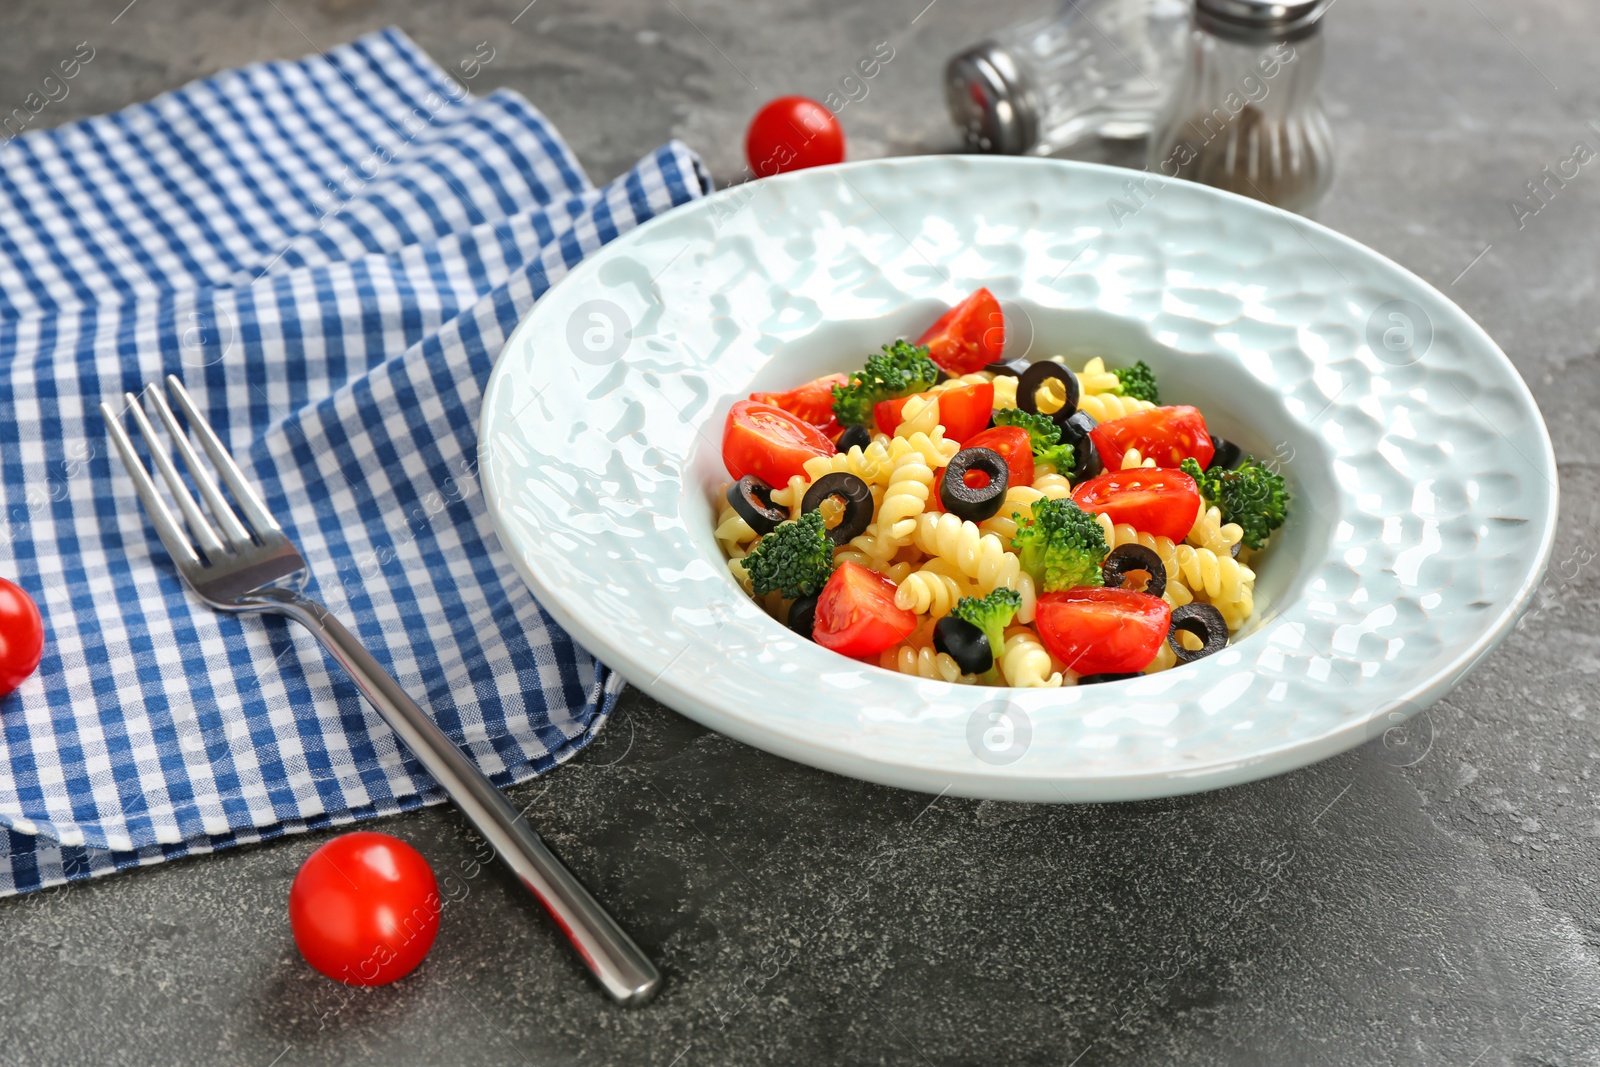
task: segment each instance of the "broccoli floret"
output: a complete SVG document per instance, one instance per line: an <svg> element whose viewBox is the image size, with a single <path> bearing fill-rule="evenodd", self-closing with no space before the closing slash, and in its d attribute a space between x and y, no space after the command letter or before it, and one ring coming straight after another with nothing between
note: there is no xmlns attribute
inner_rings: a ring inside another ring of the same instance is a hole
<svg viewBox="0 0 1600 1067"><path fill-rule="evenodd" d="M989 644L990 652L997 664L1004 650L1004 628L1011 623L1022 602L1021 594L1016 590L999 586L984 597L963 597L956 605L952 613L956 617L973 625L983 632ZM984 677L995 674L996 668L992 666Z"/></svg>
<svg viewBox="0 0 1600 1067"><path fill-rule="evenodd" d="M1202 472L1194 458L1186 458L1179 467L1194 479L1207 507L1214 506L1219 509L1222 523L1237 523L1243 529L1242 544L1249 549L1260 549L1271 533L1285 523L1290 498L1282 476L1260 464L1248 455L1239 468Z"/></svg>
<svg viewBox="0 0 1600 1067"><path fill-rule="evenodd" d="M1118 379L1119 385L1117 391L1120 395L1131 397L1159 404L1159 393L1154 373L1144 361L1139 360L1133 366L1112 370Z"/></svg>
<svg viewBox="0 0 1600 1067"><path fill-rule="evenodd" d="M772 532L762 537L756 547L743 562L756 595L764 595L778 589L784 597L795 598L816 593L824 586L834 569L833 546L828 538L822 509L804 513L799 519L779 524Z"/></svg>
<svg viewBox="0 0 1600 1067"><path fill-rule="evenodd" d="M1108 551L1105 534L1095 516L1079 508L1072 500L1044 498L1031 505L1031 517L1018 512L1012 514L1019 527L1012 540L1012 547L1019 555L1022 568L1032 575L1041 592L1062 590L1074 587L1103 585L1101 563Z"/></svg>
<svg viewBox="0 0 1600 1067"><path fill-rule="evenodd" d="M907 396L931 388L938 380L940 371L928 354L928 348L900 340L883 347L883 354L869 356L864 369L851 374L847 383L833 386L833 411L841 424L872 427L874 405L880 401Z"/></svg>
<svg viewBox="0 0 1600 1067"><path fill-rule="evenodd" d="M1073 445L1060 443L1061 429L1050 416L1023 411L1019 408L1006 408L994 411L993 420L996 426L1015 426L1025 429L1029 435L1034 461L1038 464L1050 464L1057 472L1071 472L1074 464Z"/></svg>

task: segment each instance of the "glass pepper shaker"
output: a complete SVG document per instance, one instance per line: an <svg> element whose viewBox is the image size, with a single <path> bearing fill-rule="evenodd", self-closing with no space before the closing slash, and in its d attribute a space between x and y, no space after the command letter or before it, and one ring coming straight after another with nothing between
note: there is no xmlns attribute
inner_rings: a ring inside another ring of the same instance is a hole
<svg viewBox="0 0 1600 1067"><path fill-rule="evenodd" d="M1063 0L1056 11L1012 26L950 58L946 70L946 98L950 114L971 149L991 153L1046 155L1091 137L1134 139L1148 135L1177 73L1188 24L1188 0Z"/></svg>
<svg viewBox="0 0 1600 1067"><path fill-rule="evenodd" d="M1189 33L1182 71L1149 144L1147 163L1152 171L1199 182L1303 213L1313 208L1331 184L1334 142L1316 91L1323 57L1321 18L1330 0L1196 0L1193 27Z"/></svg>

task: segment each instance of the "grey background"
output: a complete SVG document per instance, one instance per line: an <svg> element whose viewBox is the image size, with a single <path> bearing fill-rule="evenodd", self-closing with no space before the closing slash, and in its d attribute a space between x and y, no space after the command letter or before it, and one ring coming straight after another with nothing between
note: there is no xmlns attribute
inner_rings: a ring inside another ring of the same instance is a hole
<svg viewBox="0 0 1600 1067"><path fill-rule="evenodd" d="M782 761L703 730L636 692L585 757L513 796L670 975L654 1006L626 1012L606 1003L536 909L492 867L477 874L420 971L390 988L354 993L317 976L297 958L285 917L287 885L322 834L180 862L0 904L0 1063L55 1063L958 1064L1269 1063L1572 1064L1600 1062L1595 686L1600 660L1592 553L1597 502L1596 283L1600 177L1591 163L1520 229L1507 202L1580 141L1600 149L1600 90L1591 73L1599 12L1593 5L1505 0L1339 0L1328 18L1324 90L1339 143L1339 176L1319 218L1423 275L1477 318L1513 358L1539 399L1557 448L1564 498L1553 568L1531 619L1419 725L1432 744L1416 765L1397 769L1376 745L1271 781L1195 797L1119 806L1035 807L922 796L845 780ZM497 55L471 87L520 89L556 122L597 181L609 178L672 134L690 142L724 181L741 169L743 123L764 98L795 91L819 97L879 40L894 44L895 59L843 116L853 158L953 148L937 88L944 56L1028 8L1020 3L721 0L468 0L309 0L63 4L36 0L0 8L0 110L8 110L83 39L99 53L41 124L110 110L234 63L300 55L396 23L447 67L487 40ZM439 870L470 871L474 848L456 815L439 809L373 824L414 842Z"/></svg>

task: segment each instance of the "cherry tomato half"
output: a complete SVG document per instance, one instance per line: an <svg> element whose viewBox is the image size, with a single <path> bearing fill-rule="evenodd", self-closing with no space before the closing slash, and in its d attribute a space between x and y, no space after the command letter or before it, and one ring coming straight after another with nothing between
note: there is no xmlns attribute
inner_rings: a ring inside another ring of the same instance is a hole
<svg viewBox="0 0 1600 1067"><path fill-rule="evenodd" d="M980 288L937 320L915 343L928 346L930 358L951 376L959 376L981 370L986 364L1000 360L1005 340L1004 318L999 302L987 288Z"/></svg>
<svg viewBox="0 0 1600 1067"><path fill-rule="evenodd" d="M1203 470L1209 466L1214 454L1214 446L1201 413L1193 406L1181 405L1152 408L1100 424L1091 433L1106 470L1114 471L1120 468L1124 453L1131 448L1137 448L1145 458L1153 458L1160 467L1178 467L1184 458L1195 458Z"/></svg>
<svg viewBox="0 0 1600 1067"><path fill-rule="evenodd" d="M1171 607L1161 598L1123 588L1081 587L1039 595L1034 613L1040 638L1050 653L1080 675L1137 672L1151 664L1170 627Z"/></svg>
<svg viewBox="0 0 1600 1067"><path fill-rule="evenodd" d="M1112 470L1079 484L1072 490L1072 499L1083 510L1107 515L1113 523L1131 525L1137 530L1156 536L1163 536L1177 542L1187 537L1198 515L1201 499L1194 481L1185 471L1167 468L1134 468L1126 470Z"/></svg>
<svg viewBox="0 0 1600 1067"><path fill-rule="evenodd" d="M859 658L876 655L900 642L917 627L916 614L895 605L896 587L892 581L859 564L847 561L839 565L821 591L816 605L813 638L818 644L847 656Z"/></svg>
<svg viewBox="0 0 1600 1067"><path fill-rule="evenodd" d="M823 104L801 96L786 96L772 100L761 108L753 118L747 131L746 150L749 166L759 178L779 173L842 162L845 157L845 143L842 128L833 113Z"/></svg>
<svg viewBox="0 0 1600 1067"><path fill-rule="evenodd" d="M427 861L410 844L384 833L363 831L343 834L323 844L308 857L294 879L289 896L289 919L296 944L308 964L326 976L353 986L387 985L413 971L428 953L438 932L441 907L435 877Z"/></svg>
<svg viewBox="0 0 1600 1067"><path fill-rule="evenodd" d="M774 487L783 487L793 475L804 475L804 463L810 458L832 456L836 451L831 441L821 430L779 407L748 400L733 404L726 421L722 449L724 463L730 475L736 479L752 473Z"/></svg>
<svg viewBox="0 0 1600 1067"><path fill-rule="evenodd" d="M818 378L794 389L779 393L751 393L749 400L774 406L787 411L819 429L831 439L836 438L841 429L833 409L833 386L847 383L849 377L842 372Z"/></svg>
<svg viewBox="0 0 1600 1067"><path fill-rule="evenodd" d="M1001 426L987 429L969 439L963 439L963 448L982 447L998 452L1007 462L1009 486L1032 486L1035 475L1035 467L1030 438L1026 430L1016 426Z"/></svg>
<svg viewBox="0 0 1600 1067"><path fill-rule="evenodd" d="M4 696L18 687L37 667L41 659L44 641L44 629L41 615L29 594L13 582L0 577L0 696Z"/></svg>
<svg viewBox="0 0 1600 1067"><path fill-rule="evenodd" d="M945 428L945 437L962 443L987 427L992 413L994 392L992 383L978 383L947 390L938 394L940 422ZM874 407L874 417L881 432L893 434L902 419L904 409L911 396L878 402ZM932 393L913 394L925 398Z"/></svg>

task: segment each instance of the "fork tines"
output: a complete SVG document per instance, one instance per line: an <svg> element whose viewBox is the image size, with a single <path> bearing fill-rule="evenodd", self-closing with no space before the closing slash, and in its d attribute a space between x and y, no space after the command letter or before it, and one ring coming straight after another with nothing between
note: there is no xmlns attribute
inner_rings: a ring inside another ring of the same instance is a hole
<svg viewBox="0 0 1600 1067"><path fill-rule="evenodd" d="M140 432L156 467L184 520L181 526L158 491L122 425L121 414L107 402L100 405L111 439L161 540L184 576L202 595L212 599L232 596L304 566L296 552L175 374L165 380L190 429L186 435L158 387L146 387L141 394L147 398L204 501L204 511L191 492L133 392L123 394L127 412ZM196 439L239 506L237 514L194 447L190 434Z"/></svg>

